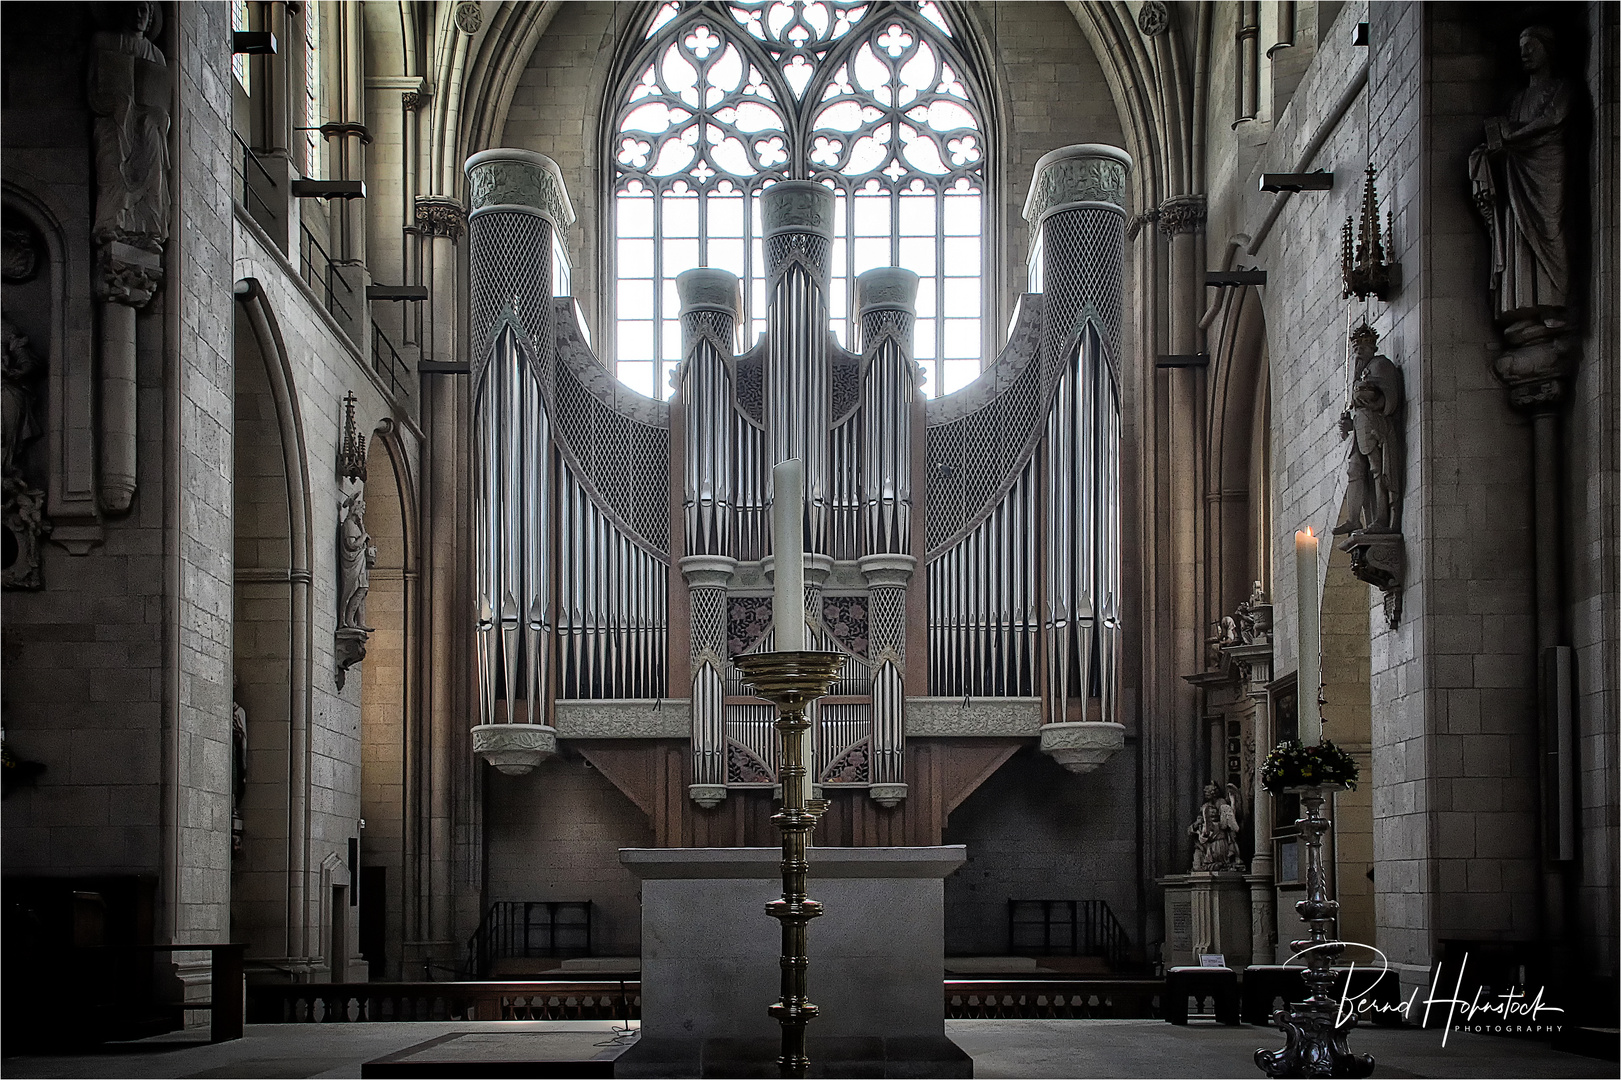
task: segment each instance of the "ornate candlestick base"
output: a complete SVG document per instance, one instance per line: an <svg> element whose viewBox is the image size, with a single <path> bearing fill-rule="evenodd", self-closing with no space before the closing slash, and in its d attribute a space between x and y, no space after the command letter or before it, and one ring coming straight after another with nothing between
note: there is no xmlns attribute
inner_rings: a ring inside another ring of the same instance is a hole
<svg viewBox="0 0 1621 1080"><path fill-rule="evenodd" d="M1343 790L1344 784L1324 787L1290 788L1286 792L1300 795L1306 815L1295 822L1307 845L1307 893L1295 907L1309 927L1309 937L1289 943L1295 955L1305 954L1307 970L1301 975L1311 995L1304 1001L1281 1009L1274 1015L1276 1025L1286 1038L1286 1044L1280 1051L1256 1050L1255 1063L1270 1077L1369 1077L1376 1066L1372 1056L1353 1054L1345 1042L1357 1019L1353 1012L1340 1021L1337 1016L1339 1005L1332 990L1337 977L1331 968L1345 945L1329 937L1328 926L1338 911L1338 902L1328 899L1321 841L1332 825L1319 812L1329 790Z"/></svg>
<svg viewBox="0 0 1621 1080"><path fill-rule="evenodd" d="M781 998L768 1010L781 1023L781 1053L777 1061L783 1077L804 1077L809 1066L805 1026L819 1011L807 998L807 924L822 913L821 905L806 895L808 839L828 804L826 800L812 799L804 751L810 726L805 713L810 702L828 692L844 660L838 653L796 651L754 654L738 657L735 662L757 693L779 707L776 725L780 740L779 776L782 786L782 808L771 820L782 831L782 897L767 905L767 913L781 922Z"/></svg>

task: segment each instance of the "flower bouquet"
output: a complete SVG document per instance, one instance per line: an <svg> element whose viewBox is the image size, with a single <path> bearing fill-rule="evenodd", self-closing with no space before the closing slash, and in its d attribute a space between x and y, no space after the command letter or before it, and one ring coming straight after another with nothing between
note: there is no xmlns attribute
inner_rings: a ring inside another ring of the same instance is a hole
<svg viewBox="0 0 1621 1080"><path fill-rule="evenodd" d="M1347 752L1325 739L1318 745L1304 745L1297 740L1288 740L1277 745L1267 756L1262 766L1261 783L1267 791L1276 795L1303 788L1332 787L1341 786L1355 790L1359 769Z"/></svg>

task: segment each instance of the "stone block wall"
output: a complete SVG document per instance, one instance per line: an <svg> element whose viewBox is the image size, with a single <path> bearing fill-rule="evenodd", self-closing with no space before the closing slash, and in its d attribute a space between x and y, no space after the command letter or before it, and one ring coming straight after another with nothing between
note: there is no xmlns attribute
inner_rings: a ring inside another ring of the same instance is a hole
<svg viewBox="0 0 1621 1080"><path fill-rule="evenodd" d="M485 830L486 899L490 903L505 901L593 901L593 950L598 956L636 955L640 948L639 883L619 861L619 848L653 846L653 830L646 817L624 794L580 757L568 754L545 762L527 775L513 777L487 770Z"/></svg>
<svg viewBox="0 0 1621 1080"><path fill-rule="evenodd" d="M1145 946L1141 906L1138 820L1129 808L1138 803L1138 753L1130 744L1093 772L1075 776L1031 747L1017 753L948 816L942 843L967 845L967 863L945 880L947 955L1003 955L1007 950L1008 900L1105 900L1135 947Z"/></svg>

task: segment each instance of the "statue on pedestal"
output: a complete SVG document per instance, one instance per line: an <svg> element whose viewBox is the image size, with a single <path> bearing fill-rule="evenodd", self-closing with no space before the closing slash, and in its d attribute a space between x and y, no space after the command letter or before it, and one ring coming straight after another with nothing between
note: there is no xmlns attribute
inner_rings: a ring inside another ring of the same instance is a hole
<svg viewBox="0 0 1621 1080"><path fill-rule="evenodd" d="M1194 840L1193 872L1235 871L1242 872L1246 870L1240 853L1238 811L1240 794L1235 784L1228 783L1225 795L1215 781L1205 784L1203 801L1197 819L1187 830Z"/></svg>
<svg viewBox="0 0 1621 1080"><path fill-rule="evenodd" d="M1556 37L1551 27L1536 25L1522 31L1519 42L1521 67L1529 76L1527 86L1513 98L1507 115L1486 120L1485 141L1469 155L1469 173L1475 204L1483 216L1491 241L1490 283L1493 315L1507 347L1494 366L1521 405L1557 395L1564 365L1562 336L1568 328L1569 254L1565 229L1566 137L1575 98L1569 82L1554 72Z"/></svg>
<svg viewBox="0 0 1621 1080"><path fill-rule="evenodd" d="M1401 372L1388 357L1376 353L1378 334L1365 323L1354 331L1351 338L1355 359L1349 405L1338 420L1341 437L1354 436L1348 452L1348 487L1340 518L1333 531L1338 536L1359 530L1399 532L1403 484L1403 451L1399 417L1405 399Z"/></svg>

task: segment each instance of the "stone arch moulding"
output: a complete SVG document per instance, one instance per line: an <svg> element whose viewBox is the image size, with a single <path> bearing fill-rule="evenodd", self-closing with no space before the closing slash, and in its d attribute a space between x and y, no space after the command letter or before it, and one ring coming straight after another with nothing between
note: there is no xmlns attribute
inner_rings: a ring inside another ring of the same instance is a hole
<svg viewBox="0 0 1621 1080"><path fill-rule="evenodd" d="M261 282L246 277L235 284L235 298L252 331L266 366L280 432L289 502L292 667L290 674L288 847L287 852L287 917L289 958L306 958L313 955L307 904L311 851L310 777L312 765L310 731L313 709L314 627L312 576L313 556L312 517L307 448L292 370L282 336Z"/></svg>
<svg viewBox="0 0 1621 1080"><path fill-rule="evenodd" d="M38 183L24 171L8 166L9 175L0 185L5 208L21 215L43 239L52 308L48 314L49 346L46 356L48 471L46 513L53 525L49 539L72 555L83 556L105 539L96 497L96 465L95 400L88 235L69 239L62 222L76 219L52 197L50 186Z"/></svg>

